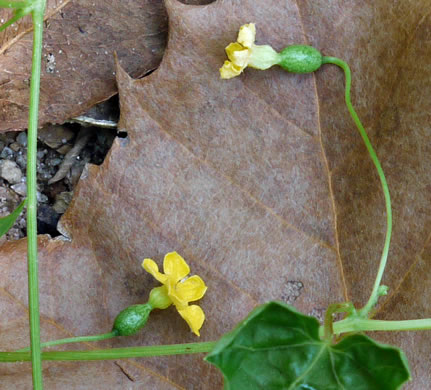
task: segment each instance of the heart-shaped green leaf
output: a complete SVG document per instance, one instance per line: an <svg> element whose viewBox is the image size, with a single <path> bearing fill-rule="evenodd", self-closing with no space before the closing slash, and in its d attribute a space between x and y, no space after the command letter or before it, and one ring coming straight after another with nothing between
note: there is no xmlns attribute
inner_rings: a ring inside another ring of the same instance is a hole
<svg viewBox="0 0 431 390"><path fill-rule="evenodd" d="M26 203L26 199L24 199L13 212L5 217L0 218L0 237L7 233L8 231L13 225L18 217L21 213Z"/></svg>
<svg viewBox="0 0 431 390"><path fill-rule="evenodd" d="M316 318L307 316L298 312L293 308L281 302L270 302L256 308L234 330L223 337L211 353L205 359L215 365L222 371L225 379L225 389L244 390L264 389L303 390L390 390L399 389L410 377L406 358L400 349L378 343L366 336L357 334L345 338L335 346L319 338L319 324Z"/></svg>

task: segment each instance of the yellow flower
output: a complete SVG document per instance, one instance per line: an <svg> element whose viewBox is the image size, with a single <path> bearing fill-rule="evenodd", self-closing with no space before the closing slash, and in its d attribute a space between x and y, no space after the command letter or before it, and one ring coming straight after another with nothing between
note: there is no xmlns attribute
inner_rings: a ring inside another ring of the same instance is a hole
<svg viewBox="0 0 431 390"><path fill-rule="evenodd" d="M274 65L279 63L280 59L280 55L271 46L265 45L254 45L256 35L255 24L251 23L241 26L238 35L237 42L231 43L226 47L226 53L229 59L225 61L224 65L220 69L220 74L222 79L229 79L239 75L247 66L258 69L264 70L269 68Z"/></svg>
<svg viewBox="0 0 431 390"><path fill-rule="evenodd" d="M165 309L173 303L181 316L188 324L193 332L200 337L199 330L202 326L205 319L205 315L202 309L196 305L189 305L189 302L195 301L201 299L204 295L207 289L206 285L200 277L196 275L186 278L190 271L189 267L182 257L176 252L171 252L165 255L163 264L164 274L159 272L157 264L152 259L145 259L142 264L143 268L148 272L156 279L164 285L151 291L149 303L155 308Z"/></svg>

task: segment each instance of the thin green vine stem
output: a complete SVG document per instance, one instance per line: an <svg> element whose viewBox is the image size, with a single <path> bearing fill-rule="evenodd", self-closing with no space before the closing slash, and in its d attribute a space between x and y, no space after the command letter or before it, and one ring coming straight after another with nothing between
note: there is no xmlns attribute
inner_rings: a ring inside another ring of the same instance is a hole
<svg viewBox="0 0 431 390"><path fill-rule="evenodd" d="M45 0L36 0L32 2L33 9L32 14L33 26L34 30L33 39L32 70L30 88L29 121L28 128L27 175L27 207L28 277L29 312L31 356L32 366L33 390L43 390L42 369L42 363L40 343L40 315L39 302L37 240L37 201L36 194L37 188L36 167L38 114L39 106L39 99L43 29L43 22L45 7Z"/></svg>
<svg viewBox="0 0 431 390"><path fill-rule="evenodd" d="M102 360L113 360L131 358L177 355L182 354L187 354L206 353L212 351L217 343L217 341L211 341L209 342L151 346L105 349L107 350L62 351L42 352L42 359L48 361L79 361ZM30 360L30 356L28 352L0 352L0 362L21 362Z"/></svg>
<svg viewBox="0 0 431 390"><path fill-rule="evenodd" d="M108 333L96 335L85 336L81 336L54 340L46 342L40 344L41 348L49 347L54 346L73 343L82 342L92 342L110 339L118 336L118 332L114 330ZM31 348L23 348L15 352L28 352Z"/></svg>
<svg viewBox="0 0 431 390"><path fill-rule="evenodd" d="M352 317L333 323L333 332L337 335L342 333L372 331L406 331L431 330L431 318L425 319L408 320L398 321L393 321L377 320L354 317Z"/></svg>
<svg viewBox="0 0 431 390"><path fill-rule="evenodd" d="M379 295L379 289L387 261L392 231L392 212L390 195L388 185L383 170L364 128L351 102L350 92L351 88L351 72L347 63L340 59L335 57L328 57L324 56L322 62L324 64L333 64L338 66L344 71L345 77L345 101L349 112L353 120L357 127L372 160L377 170L383 191L385 200L387 220L387 226L385 240L383 249L377 274L370 298L364 307L357 312L362 317L368 317L370 310L376 305Z"/></svg>

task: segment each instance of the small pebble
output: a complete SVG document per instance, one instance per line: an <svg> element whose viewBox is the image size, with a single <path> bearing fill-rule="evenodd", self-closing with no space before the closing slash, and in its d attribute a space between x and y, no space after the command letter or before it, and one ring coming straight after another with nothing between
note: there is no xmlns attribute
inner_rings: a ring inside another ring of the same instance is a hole
<svg viewBox="0 0 431 390"><path fill-rule="evenodd" d="M19 230L21 229L15 228L14 227L10 229L9 230L6 235L7 240L13 241L11 240L17 240L21 238L22 238L22 232Z"/></svg>
<svg viewBox="0 0 431 390"><path fill-rule="evenodd" d="M72 146L70 145L65 145L61 146L61 147L57 149L57 152L63 155L67 154L72 148Z"/></svg>
<svg viewBox="0 0 431 390"><path fill-rule="evenodd" d="M17 156L16 160L17 164L22 168L20 169L26 169L27 160L26 155L21 154Z"/></svg>
<svg viewBox="0 0 431 390"><path fill-rule="evenodd" d="M4 160L0 162L0 177L1 177L7 181L12 184L18 183L21 181L22 175L21 169L19 167L14 161L8 160Z"/></svg>
<svg viewBox="0 0 431 390"><path fill-rule="evenodd" d="M0 202L4 202L7 198L8 193L8 189L2 186L0 186Z"/></svg>
<svg viewBox="0 0 431 390"><path fill-rule="evenodd" d="M37 190L36 198L37 196L37 201L41 203L46 203L48 202L48 198L47 196L43 194L38 191Z"/></svg>
<svg viewBox="0 0 431 390"><path fill-rule="evenodd" d="M7 144L9 144L15 142L16 137L16 133L14 132L8 132L7 134L6 132L6 137L5 139Z"/></svg>
<svg viewBox="0 0 431 390"><path fill-rule="evenodd" d="M62 214L65 212L69 205L71 201L73 196L73 192L61 192L56 196L54 206L53 204L53 208L58 214Z"/></svg>
<svg viewBox="0 0 431 390"><path fill-rule="evenodd" d="M17 194L22 196L26 196L27 190L27 188L26 183L22 182L20 183L18 183L11 186L12 190L14 190Z"/></svg>
<svg viewBox="0 0 431 390"><path fill-rule="evenodd" d="M10 144L9 146L14 152L18 152L21 148L21 145L18 143L16 142L14 142Z"/></svg>
<svg viewBox="0 0 431 390"><path fill-rule="evenodd" d="M40 175L40 179L43 181L47 181L53 177L53 174L52 174L48 172L44 172Z"/></svg>
<svg viewBox="0 0 431 390"><path fill-rule="evenodd" d="M47 163L51 166L57 166L61 164L62 160L61 158L54 158L52 159Z"/></svg>
<svg viewBox="0 0 431 390"><path fill-rule="evenodd" d="M56 149L60 147L66 143L70 141L75 137L75 133L67 127L59 125L49 125L39 130L38 135L39 140L41 141L51 148Z"/></svg>
<svg viewBox="0 0 431 390"><path fill-rule="evenodd" d="M26 132L21 132L17 137L16 141L22 146L25 147L27 146L27 136Z"/></svg>
<svg viewBox="0 0 431 390"><path fill-rule="evenodd" d="M0 187L0 217L7 215L14 209L16 204L20 201L19 197L12 191L8 188L4 187Z"/></svg>
<svg viewBox="0 0 431 390"><path fill-rule="evenodd" d="M13 158L14 154L14 152L8 147L4 147L1 153L0 154L0 158L5 159L9 159Z"/></svg>

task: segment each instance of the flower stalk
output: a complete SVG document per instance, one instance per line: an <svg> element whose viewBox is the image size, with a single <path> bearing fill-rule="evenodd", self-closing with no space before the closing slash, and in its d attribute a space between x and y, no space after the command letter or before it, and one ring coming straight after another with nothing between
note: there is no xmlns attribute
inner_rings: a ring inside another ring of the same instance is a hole
<svg viewBox="0 0 431 390"><path fill-rule="evenodd" d="M333 64L338 66L344 71L345 77L345 102L349 112L354 122L357 127L366 147L372 161L376 168L381 184L385 200L386 214L386 234L382 253L377 274L370 298L364 307L358 311L359 315L364 318L368 317L369 313L376 304L380 295L385 295L387 288L382 289L381 282L386 265L389 251L392 229L392 215L391 200L388 185L382 168L380 162L364 128L351 102L350 94L351 86L351 72L347 63L340 59L335 57L325 57L322 58L322 64Z"/></svg>

